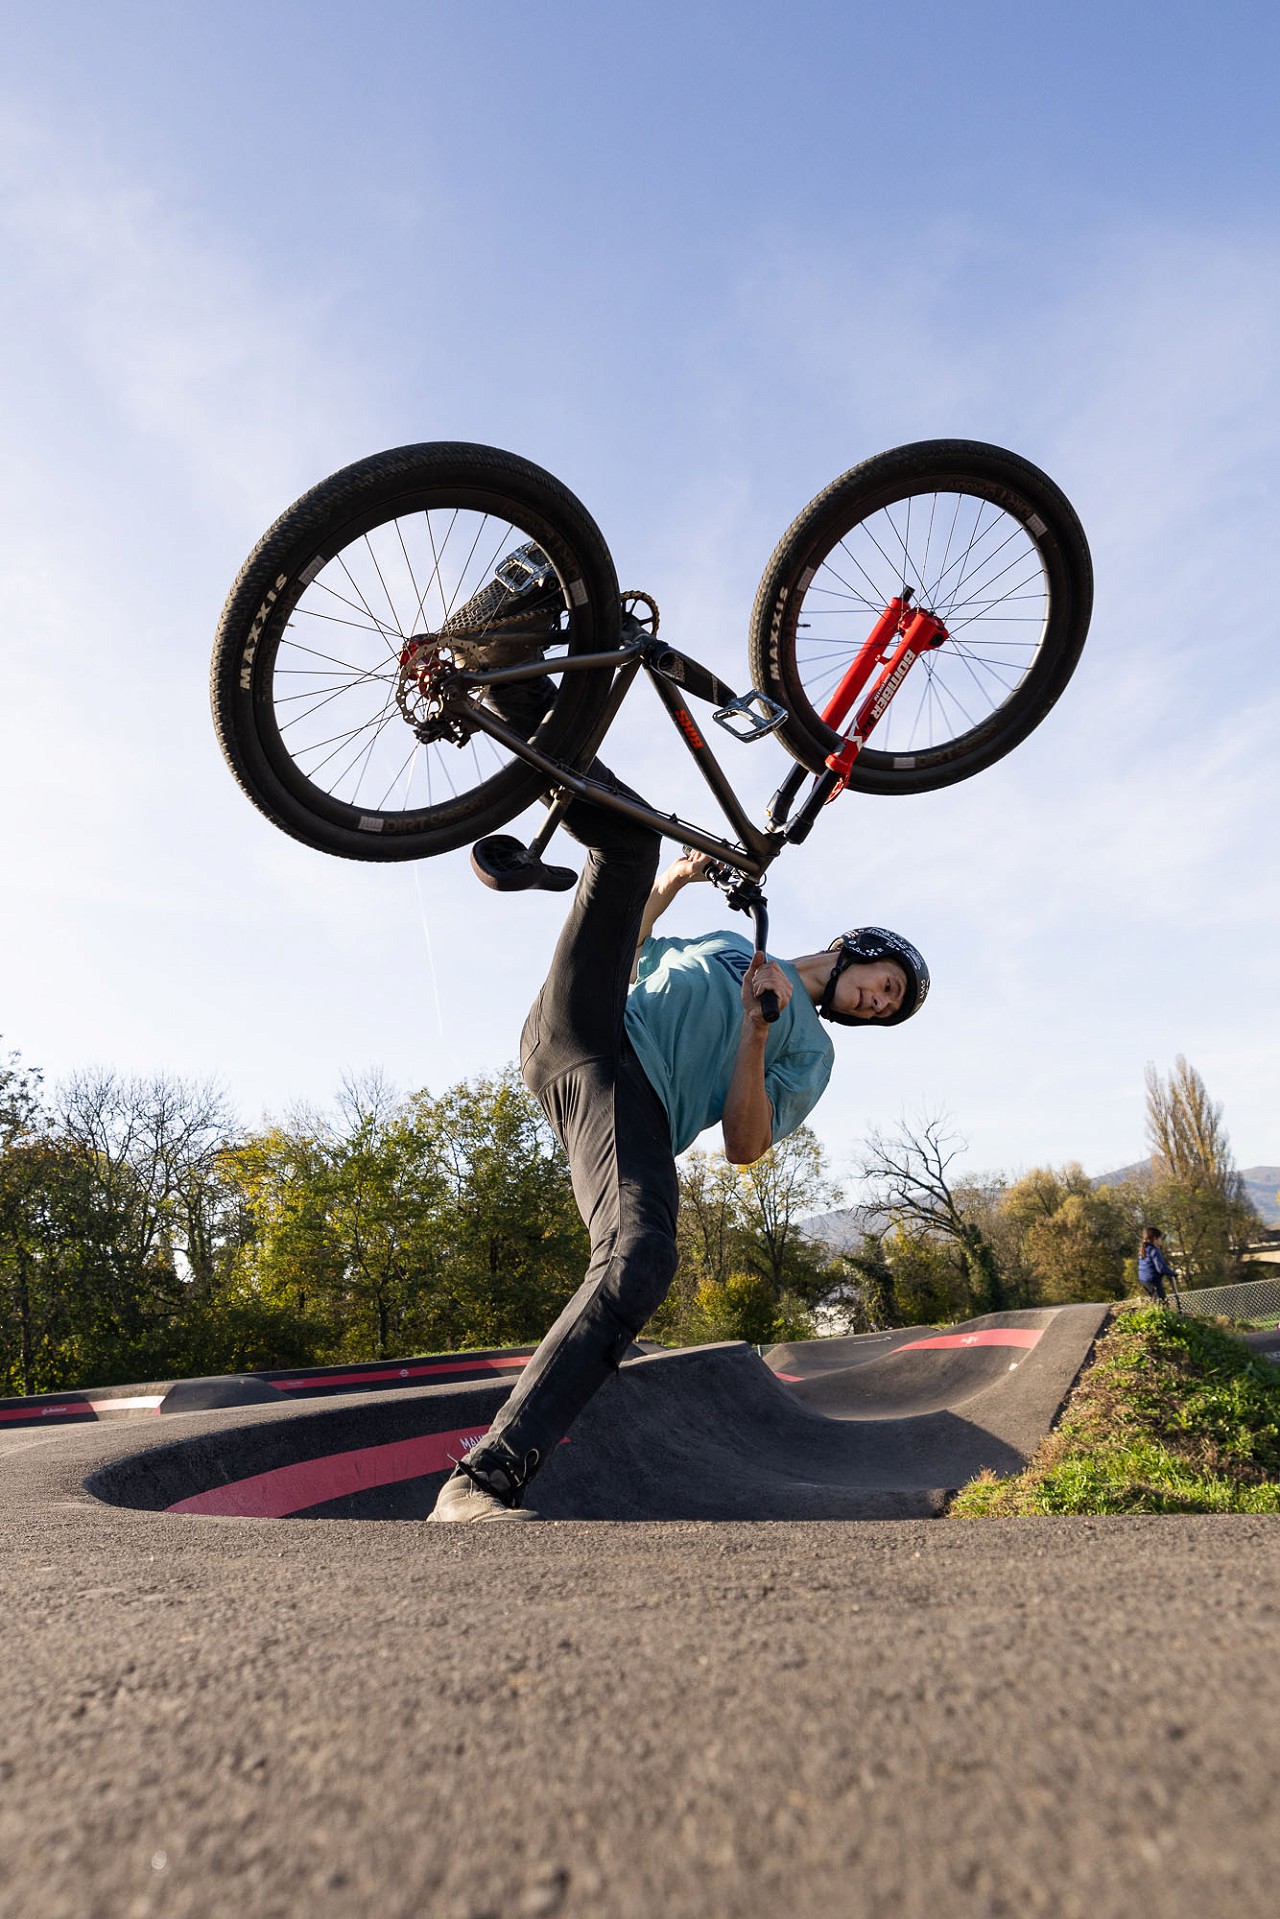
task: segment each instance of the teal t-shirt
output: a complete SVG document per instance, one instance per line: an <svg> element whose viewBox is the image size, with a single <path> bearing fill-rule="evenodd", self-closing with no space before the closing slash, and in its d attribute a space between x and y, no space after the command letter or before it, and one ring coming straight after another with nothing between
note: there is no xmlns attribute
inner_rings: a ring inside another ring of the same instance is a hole
<svg viewBox="0 0 1280 1919"><path fill-rule="evenodd" d="M626 1033L669 1118L674 1152L682 1153L703 1130L720 1123L739 1048L743 1015L740 986L753 952L751 941L735 932L716 932L696 938L649 938L641 948L637 979L630 989L626 1012ZM797 971L787 961L779 961L794 986L792 998L768 1032L764 1066L765 1087L773 1109L773 1144L800 1126L827 1086L835 1052Z"/></svg>

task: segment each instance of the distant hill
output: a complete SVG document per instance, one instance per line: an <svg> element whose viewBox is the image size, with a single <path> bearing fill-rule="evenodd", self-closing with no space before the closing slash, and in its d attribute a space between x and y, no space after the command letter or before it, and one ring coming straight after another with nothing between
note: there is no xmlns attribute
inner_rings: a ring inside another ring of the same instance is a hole
<svg viewBox="0 0 1280 1919"><path fill-rule="evenodd" d="M799 1229L807 1239L820 1244L832 1255L856 1249L865 1233L886 1226L888 1220L875 1209L854 1207L809 1217L799 1222Z"/></svg>
<svg viewBox="0 0 1280 1919"><path fill-rule="evenodd" d="M1246 1192L1264 1223L1269 1226L1280 1226L1280 1165L1261 1165L1240 1170ZM1099 1175L1093 1181L1094 1185L1114 1184L1127 1180L1142 1181L1151 1178L1151 1164L1148 1158L1125 1167Z"/></svg>
<svg viewBox="0 0 1280 1919"><path fill-rule="evenodd" d="M811 1217L800 1222L800 1229L806 1237L824 1246L832 1255L855 1248L866 1231L885 1227L885 1217L872 1208L850 1207ZM1280 1226L1280 1165L1263 1165L1241 1170L1246 1191L1264 1223L1273 1227ZM1094 1185L1114 1184L1129 1180L1142 1181L1151 1177L1150 1159L1145 1159L1098 1176L1093 1180Z"/></svg>

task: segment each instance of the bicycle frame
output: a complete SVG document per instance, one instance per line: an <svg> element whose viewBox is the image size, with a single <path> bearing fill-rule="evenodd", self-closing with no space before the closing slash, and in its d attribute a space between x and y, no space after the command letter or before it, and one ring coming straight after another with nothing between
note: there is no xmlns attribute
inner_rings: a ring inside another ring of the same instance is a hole
<svg viewBox="0 0 1280 1919"><path fill-rule="evenodd" d="M610 651L537 660L491 671L450 673L441 694L468 722L545 775L559 791L529 851L540 857L573 798L583 798L629 818L733 868L748 881L759 881L785 845L805 839L823 806L842 791L867 738L883 716L916 660L948 639L946 628L930 613L912 608L910 589L888 603L824 709L823 722L838 730L863 696L841 748L827 757L824 772L815 775L798 763L769 803L767 828L752 823L679 688L684 681L701 697L719 703L718 719L730 706L743 713L758 693L741 700L708 669L641 630ZM738 840L733 842L592 779L586 771L642 667ZM474 689L511 685L562 673L597 670L609 665L616 673L605 707L576 765L556 759L532 744L490 710L464 699ZM814 785L795 818L788 823L790 807L807 777ZM775 729L780 715L735 738L749 741Z"/></svg>
<svg viewBox="0 0 1280 1919"><path fill-rule="evenodd" d="M466 701L465 720L548 777L561 791L530 850L540 855L573 797L583 798L640 823L728 865L750 879L759 879L786 842L786 833L776 824L762 830L750 820L675 681L662 671L657 661L676 661L732 699L731 690L695 662L644 635L605 652L559 657L481 673L461 672L449 676L445 698L463 696L477 688L516 684L559 673L614 667L615 679L602 713L579 760L589 765L642 666L726 819L739 836L736 843L622 793L587 775L581 765L559 760L542 751L486 708Z"/></svg>

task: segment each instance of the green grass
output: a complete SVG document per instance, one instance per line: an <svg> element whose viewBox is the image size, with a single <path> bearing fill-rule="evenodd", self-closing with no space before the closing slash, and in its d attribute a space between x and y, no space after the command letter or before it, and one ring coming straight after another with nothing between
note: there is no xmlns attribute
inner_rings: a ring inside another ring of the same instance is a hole
<svg viewBox="0 0 1280 1919"><path fill-rule="evenodd" d="M1280 1512L1280 1368L1254 1354L1219 1324L1150 1306L1118 1309L1072 1395L1059 1427L1047 1437L1023 1473L1002 1479L989 1472L970 1482L952 1501L950 1514L959 1517L1121 1513Z"/></svg>

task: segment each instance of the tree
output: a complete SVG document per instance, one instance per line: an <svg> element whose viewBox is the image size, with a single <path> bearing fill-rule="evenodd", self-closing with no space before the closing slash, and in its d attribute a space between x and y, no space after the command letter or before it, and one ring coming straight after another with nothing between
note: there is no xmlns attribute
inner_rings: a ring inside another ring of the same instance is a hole
<svg viewBox="0 0 1280 1919"><path fill-rule="evenodd" d="M1016 1272L1027 1304L1051 1304L1122 1297L1127 1287L1126 1262L1137 1239L1140 1221L1135 1214L1131 1192L1124 1188L1096 1187L1077 1161L1060 1168L1036 1167L1004 1190L999 1207L1003 1237L998 1250L1006 1273Z"/></svg>
<svg viewBox="0 0 1280 1919"><path fill-rule="evenodd" d="M753 1163L737 1169L743 1203L742 1229L738 1237L739 1255L745 1267L766 1279L777 1301L787 1292L812 1300L828 1286L829 1257L800 1231L801 1220L836 1204L842 1193L829 1175L823 1146L811 1129L802 1125Z"/></svg>
<svg viewBox="0 0 1280 1919"><path fill-rule="evenodd" d="M907 1237L939 1238L955 1248L965 1277L970 1304L982 1312L1003 1311L1008 1301L994 1246L964 1203L964 1188L950 1177L950 1166L966 1144L947 1129L943 1116L926 1115L913 1127L901 1121L896 1136L872 1133L863 1156L861 1170L872 1186L874 1208L886 1214Z"/></svg>
<svg viewBox="0 0 1280 1919"><path fill-rule="evenodd" d="M95 1372L97 1358L97 1303L90 1280L94 1186L93 1168L83 1150L57 1138L47 1126L31 1127L18 1137L11 1137L0 1155L0 1393L34 1394L75 1385Z"/></svg>
<svg viewBox="0 0 1280 1919"><path fill-rule="evenodd" d="M691 1284L707 1279L722 1282L732 1268L737 1243L744 1227L743 1193L739 1177L740 1168L720 1154L694 1149L677 1165L679 1207L677 1225L680 1276Z"/></svg>
<svg viewBox="0 0 1280 1919"><path fill-rule="evenodd" d="M1166 1080L1149 1064L1146 1071L1147 1129L1153 1155L1151 1209L1168 1223L1185 1279L1204 1287L1227 1282L1237 1270L1241 1250L1256 1229L1257 1219L1233 1160L1219 1105L1210 1100L1202 1077L1181 1054Z"/></svg>
<svg viewBox="0 0 1280 1919"><path fill-rule="evenodd" d="M23 1068L17 1052L0 1057L0 1148L30 1132L37 1124L42 1112L41 1075L37 1069Z"/></svg>
<svg viewBox="0 0 1280 1919"><path fill-rule="evenodd" d="M646 1335L671 1343L694 1344L710 1339L747 1338L756 1343L798 1336L787 1328L812 1324L807 1310L830 1290L833 1276L828 1252L800 1230L803 1219L834 1204L841 1195L828 1173L823 1147L811 1130L802 1126L748 1167L730 1162L721 1154L694 1149L679 1163L678 1268L670 1293L645 1328Z"/></svg>
<svg viewBox="0 0 1280 1919"><path fill-rule="evenodd" d="M213 1083L197 1083L162 1074L149 1078L125 1078L106 1070L77 1073L58 1089L51 1121L59 1139L77 1151L87 1179L79 1232L83 1284L94 1327L86 1383L117 1377L153 1377L181 1370L186 1360L179 1326L193 1300L211 1291L221 1238L219 1216L230 1199L218 1170L234 1120L223 1092Z"/></svg>
<svg viewBox="0 0 1280 1919"><path fill-rule="evenodd" d="M245 1289L306 1323L331 1358L525 1342L540 1336L580 1282L587 1258L586 1234L576 1213L567 1168L543 1115L513 1071L456 1085L437 1098L424 1091L401 1101L376 1078L346 1084L336 1117L303 1113L247 1139L234 1154L234 1171L251 1217L253 1232L240 1261Z"/></svg>
<svg viewBox="0 0 1280 1919"><path fill-rule="evenodd" d="M1103 1300L1122 1297L1127 1289L1126 1260L1132 1245L1132 1223L1126 1211L1107 1188L1069 1193L1052 1216L1033 1221L1024 1241L1025 1255L1037 1284L1036 1298L1048 1304Z"/></svg>
<svg viewBox="0 0 1280 1919"><path fill-rule="evenodd" d="M447 1228L439 1280L453 1303L454 1323L467 1326L467 1345L524 1343L540 1337L580 1283L589 1257L589 1243L574 1201L567 1163L541 1110L512 1067L502 1074L459 1084L434 1101L422 1093L410 1105L434 1149L444 1185L441 1217Z"/></svg>
<svg viewBox="0 0 1280 1919"><path fill-rule="evenodd" d="M791 1294L776 1295L769 1281L760 1273L729 1272L723 1280L702 1280L695 1289L691 1308L682 1326L682 1344L698 1344L740 1340L761 1346L814 1336L814 1323L799 1300Z"/></svg>
<svg viewBox="0 0 1280 1919"><path fill-rule="evenodd" d="M894 1270L885 1250L885 1231L864 1233L856 1249L838 1254L832 1264L833 1281L823 1299L824 1310L841 1322L847 1334L879 1331L899 1323Z"/></svg>

